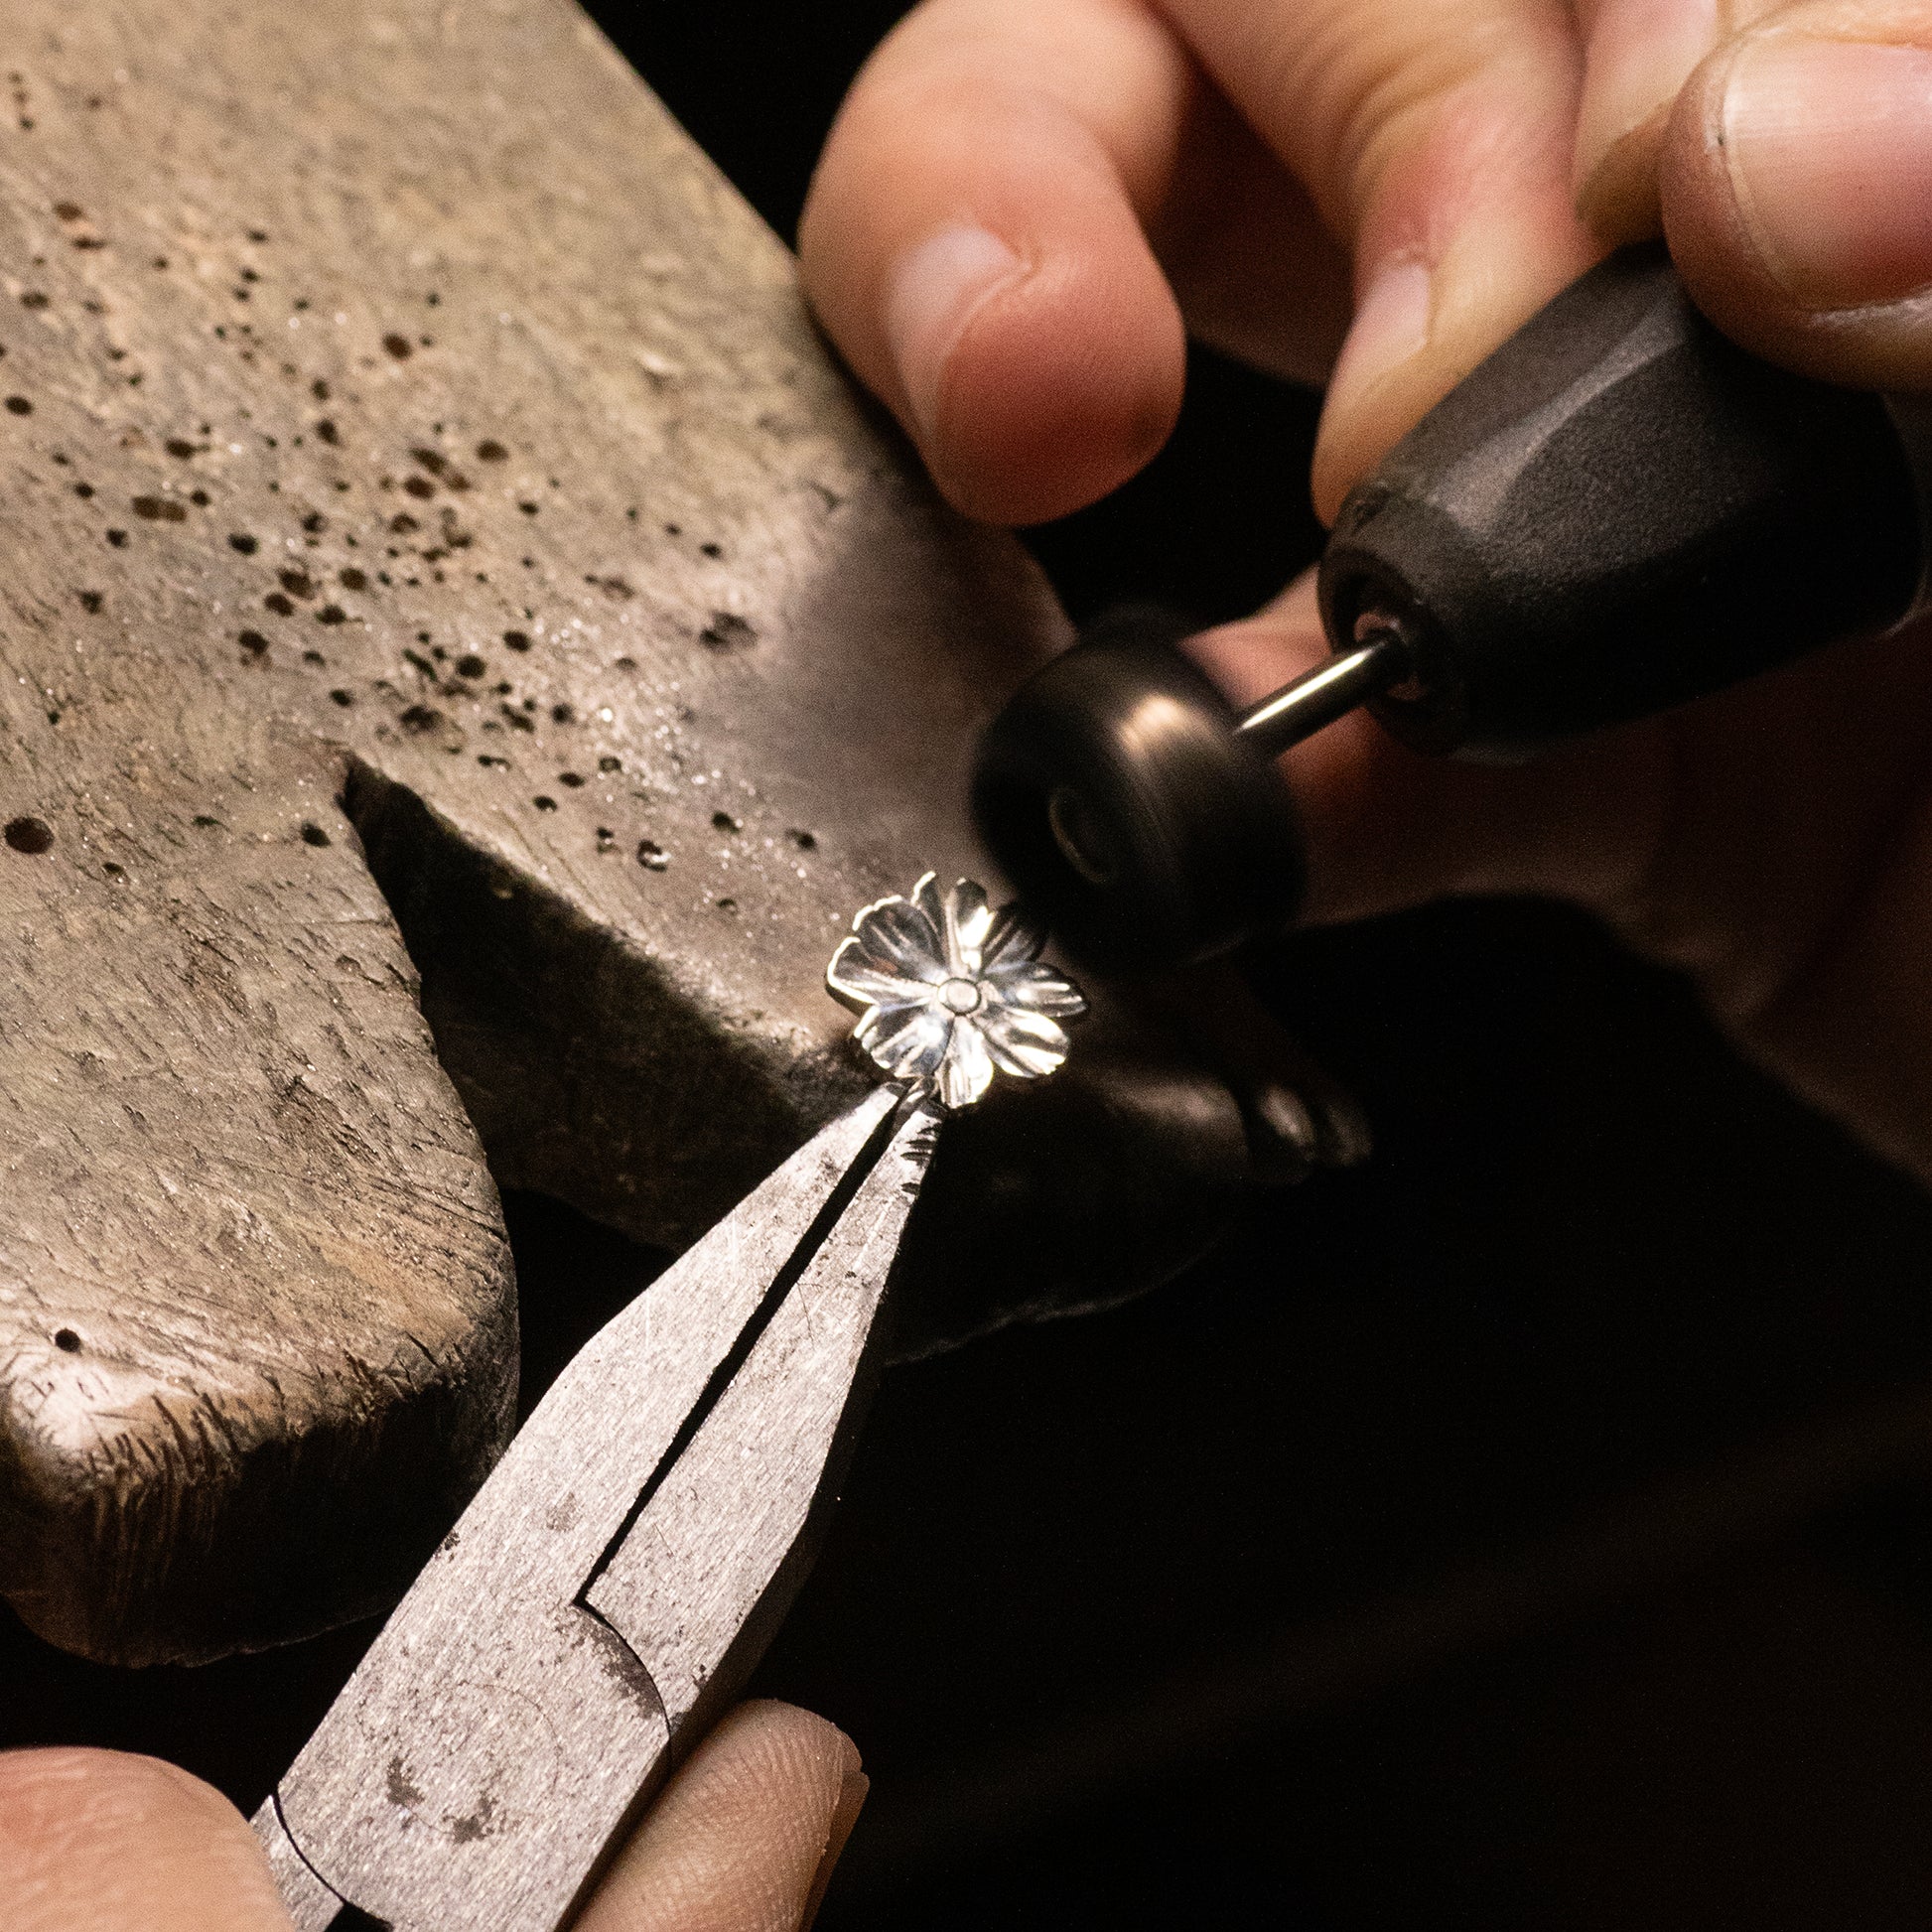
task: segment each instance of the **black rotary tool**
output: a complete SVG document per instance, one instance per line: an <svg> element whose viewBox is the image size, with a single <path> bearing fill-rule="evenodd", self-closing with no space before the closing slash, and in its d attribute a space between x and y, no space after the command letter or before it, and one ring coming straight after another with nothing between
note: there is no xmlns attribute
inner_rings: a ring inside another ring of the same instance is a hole
<svg viewBox="0 0 1932 1932"><path fill-rule="evenodd" d="M1295 805L1274 761L1284 751L1362 704L1396 737L1417 750L1487 761L1517 761L1580 734L1646 716L1785 663L1831 640L1887 629L1920 607L1932 551L1932 418L1918 405L1810 380L1758 361L1725 338L1694 308L1660 244L1612 255L1559 296L1446 397L1345 499L1319 568L1319 606L1333 656L1272 696L1238 712L1177 648L1178 629L1152 618L1105 625L1035 674L988 729L977 754L972 804L987 847L1073 954L1104 970L1146 971L1207 958L1295 917L1307 874Z"/></svg>

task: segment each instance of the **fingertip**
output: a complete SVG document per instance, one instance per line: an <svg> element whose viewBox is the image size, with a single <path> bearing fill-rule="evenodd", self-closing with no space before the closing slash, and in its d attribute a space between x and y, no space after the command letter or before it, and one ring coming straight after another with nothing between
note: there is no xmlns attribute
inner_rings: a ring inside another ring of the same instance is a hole
<svg viewBox="0 0 1932 1932"><path fill-rule="evenodd" d="M1385 169L1358 226L1356 313L1326 393L1311 478L1315 509L1331 523L1345 495L1423 416L1516 329L1587 266L1599 248L1575 215L1569 178L1572 78L1553 56L1541 64L1497 65L1431 104L1431 123Z"/></svg>
<svg viewBox="0 0 1932 1932"><path fill-rule="evenodd" d="M1595 250L1565 200L1532 195L1513 205L1492 207L1454 232L1431 259L1400 255L1383 260L1370 274L1325 399L1311 468L1311 490L1317 515L1331 525L1347 493L1441 400L1523 323L1588 265Z"/></svg>
<svg viewBox="0 0 1932 1932"><path fill-rule="evenodd" d="M1670 121L1671 105L1666 102L1612 143L1580 164L1576 206L1579 217L1605 246L1620 247L1649 238L1660 232L1662 218L1658 183L1658 160Z"/></svg>
<svg viewBox="0 0 1932 1932"><path fill-rule="evenodd" d="M218 1791L179 1766L151 1756L80 1746L52 1746L0 1752L0 1830L42 1816L65 1827L91 1829L95 1820L141 1819L221 1829L239 1820L234 1808Z"/></svg>
<svg viewBox="0 0 1932 1932"><path fill-rule="evenodd" d="M824 1719L785 1704L756 1700L728 1713L680 1768L622 1850L579 1922L586 1932L718 1932L749 1925L784 1932L807 1926L863 1802L867 1785L856 1748L842 1731Z"/></svg>
<svg viewBox="0 0 1932 1932"><path fill-rule="evenodd" d="M827 1825L825 1845L816 1873L801 1912L799 1932L811 1932L840 1860L851 1837L870 1792L870 1780L864 1769L858 1747L848 1735L834 1728L840 1781L837 1797Z"/></svg>
<svg viewBox="0 0 1932 1932"><path fill-rule="evenodd" d="M756 1699L740 1704L722 1720L705 1746L718 1760L735 1759L743 1769L742 1774L769 1785L817 1790L828 1804L835 1804L849 1778L864 1776L858 1746L840 1727L821 1716L777 1700Z"/></svg>
<svg viewBox="0 0 1932 1932"><path fill-rule="evenodd" d="M1726 50L1701 67L1678 98L1668 124L1659 157L1660 211L1674 263L1694 298L1713 319L1750 346L1764 346L1763 319L1784 300L1750 244L1723 156L1723 102L1731 50Z"/></svg>
<svg viewBox="0 0 1932 1932"><path fill-rule="evenodd" d="M1422 260L1395 258L1378 265L1367 282L1329 383L1312 461L1311 492L1322 523L1331 525L1349 488L1447 389L1438 378L1430 351L1436 305L1436 276L1432 266Z"/></svg>
<svg viewBox="0 0 1932 1932"><path fill-rule="evenodd" d="M0 1898L31 1901L30 1922L54 1932L108 1925L138 1925L150 1932L259 1932L288 1925L261 1845L235 1808L213 1788L172 1764L144 1756L81 1748L53 1748L0 1754Z"/></svg>
<svg viewBox="0 0 1932 1932"><path fill-rule="evenodd" d="M885 341L911 419L908 426L924 445L937 438L948 372L963 339L983 310L1030 275L1026 260L1005 238L976 223L951 221L904 249L885 277L883 326Z"/></svg>
<svg viewBox="0 0 1932 1932"><path fill-rule="evenodd" d="M1046 72L1037 80L1015 70L1016 49L971 21L944 31L944 17L928 9L883 49L842 108L812 183L799 237L804 289L851 367L894 411L953 505L988 522L1032 523L1070 512L1115 487L1155 454L1173 424L1184 378L1185 339L1178 306L1148 241L1136 198L1150 193L1140 176L1159 172L1116 130L1097 127L1066 73ZM1158 100L1148 111L1162 124L1174 110Z"/></svg>
<svg viewBox="0 0 1932 1932"><path fill-rule="evenodd" d="M1185 339L1178 308L1149 256L1144 265L1061 248L1002 285L979 304L953 341L938 370L921 448L937 483L956 508L988 522L1028 525L1070 513L1103 496L1137 473L1165 445L1177 416L1184 384Z"/></svg>

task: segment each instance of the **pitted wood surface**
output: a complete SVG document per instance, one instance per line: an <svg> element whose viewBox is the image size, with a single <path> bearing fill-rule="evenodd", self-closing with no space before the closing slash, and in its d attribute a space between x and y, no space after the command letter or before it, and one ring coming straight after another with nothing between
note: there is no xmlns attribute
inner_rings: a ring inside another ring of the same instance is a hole
<svg viewBox="0 0 1932 1932"><path fill-rule="evenodd" d="M584 19L561 0L280 6L18 1L8 8L0 180L0 1587L46 1635L106 1658L197 1654L287 1635L387 1593L500 1446L514 1379L514 1296L489 1172L418 1009L415 972L344 804L362 816L449 1022L443 1050L503 1173L553 1188L654 1240L682 1242L862 1083L814 975L850 911L917 862L963 862L955 776L979 702L1058 621L1015 547L944 519L863 419L802 317L787 258Z"/></svg>
<svg viewBox="0 0 1932 1932"><path fill-rule="evenodd" d="M45 1635L103 1659L190 1657L285 1638L392 1594L501 1446L515 1375L513 1291L489 1168L658 1244L686 1243L867 1082L818 975L852 911L926 867L973 869L961 802L967 753L983 714L1064 630L1056 606L1015 543L948 517L834 368L799 305L790 260L568 0L332 0L309 6L12 0L0 69L0 1588ZM913 1241L945 1325L1113 1296L1184 1260L1247 1183L1261 1111L1136 1043L941 1149Z"/></svg>

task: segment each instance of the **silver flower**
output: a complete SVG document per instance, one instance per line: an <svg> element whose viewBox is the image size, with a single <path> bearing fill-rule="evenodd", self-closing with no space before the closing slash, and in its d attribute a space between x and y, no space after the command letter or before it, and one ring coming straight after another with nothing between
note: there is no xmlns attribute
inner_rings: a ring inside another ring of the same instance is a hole
<svg viewBox="0 0 1932 1932"><path fill-rule="evenodd" d="M980 885L962 879L942 897L934 874L926 873L908 897L887 897L859 913L827 970L827 985L837 999L863 1015L855 1035L889 1076L926 1081L947 1109L963 1108L983 1097L996 1067L1021 1078L1050 1075L1065 1059L1069 1042L1060 1022L1084 1015L1088 1003L1067 978L1036 958L1044 941L1010 905L994 913Z"/></svg>

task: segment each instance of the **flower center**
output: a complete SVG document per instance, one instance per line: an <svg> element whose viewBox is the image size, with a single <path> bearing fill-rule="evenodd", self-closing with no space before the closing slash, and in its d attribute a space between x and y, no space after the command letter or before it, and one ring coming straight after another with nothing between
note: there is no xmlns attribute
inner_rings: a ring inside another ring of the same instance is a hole
<svg viewBox="0 0 1932 1932"><path fill-rule="evenodd" d="M951 1013L957 1016L965 1016L977 1011L982 1003L981 989L975 982L961 978L949 978L939 986L938 995L941 1004Z"/></svg>

